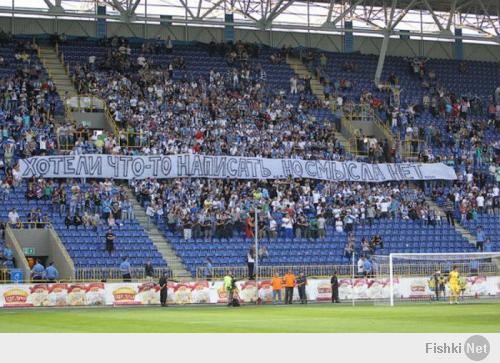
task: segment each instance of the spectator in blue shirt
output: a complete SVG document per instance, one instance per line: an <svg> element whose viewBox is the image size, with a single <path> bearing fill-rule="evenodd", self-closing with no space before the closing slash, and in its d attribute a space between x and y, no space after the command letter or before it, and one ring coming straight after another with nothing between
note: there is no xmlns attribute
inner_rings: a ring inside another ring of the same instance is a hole
<svg viewBox="0 0 500 363"><path fill-rule="evenodd" d="M476 248L479 250L477 251L483 252L484 248L485 234L481 226L479 226L477 227L476 238Z"/></svg>
<svg viewBox="0 0 500 363"><path fill-rule="evenodd" d="M128 260L128 258L129 257L125 256L122 258L122 262L120 265L120 271L122 275L124 283L125 282L131 282L131 266Z"/></svg>
<svg viewBox="0 0 500 363"><path fill-rule="evenodd" d="M3 250L3 254L4 258L8 260L12 260L13 258L13 257L11 249L10 249L6 246L4 246Z"/></svg>
<svg viewBox="0 0 500 363"><path fill-rule="evenodd" d="M32 279L38 281L43 279L44 278L45 270L44 266L42 265L38 259L37 259L35 264L32 269L31 274L32 272Z"/></svg>
<svg viewBox="0 0 500 363"><path fill-rule="evenodd" d="M493 252L493 246L492 246L490 238L488 238L485 240L484 247L484 252Z"/></svg>
<svg viewBox="0 0 500 363"><path fill-rule="evenodd" d="M107 220L111 212L111 200L108 198L104 200L103 199L102 206L103 219Z"/></svg>
<svg viewBox="0 0 500 363"><path fill-rule="evenodd" d="M45 276L49 283L50 282L56 282L56 281L59 277L59 273L55 266L54 267L53 262L50 262L48 267L46 268L45 272Z"/></svg>
<svg viewBox="0 0 500 363"><path fill-rule="evenodd" d="M206 259L206 263L204 269L204 276L207 281L211 281L211 280L213 276L213 266L212 261L208 256Z"/></svg>
<svg viewBox="0 0 500 363"><path fill-rule="evenodd" d="M372 277L372 263L367 257L364 262L363 269L364 267L364 275L367 277Z"/></svg>

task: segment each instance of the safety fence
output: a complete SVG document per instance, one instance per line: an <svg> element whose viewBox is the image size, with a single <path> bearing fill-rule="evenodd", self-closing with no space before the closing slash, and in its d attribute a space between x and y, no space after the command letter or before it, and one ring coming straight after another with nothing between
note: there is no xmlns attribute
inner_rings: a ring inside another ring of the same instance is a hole
<svg viewBox="0 0 500 363"><path fill-rule="evenodd" d="M123 272L118 268L104 268L77 268L75 272L75 281L123 281ZM145 268L141 267L142 268L131 268L131 280L138 281L152 279L157 280L166 272L169 279L175 279L173 272L170 268L153 268L153 276L146 276Z"/></svg>
<svg viewBox="0 0 500 363"><path fill-rule="evenodd" d="M327 277L332 276L334 272L340 276L345 277L358 276L357 265L307 265L299 266L295 265L281 266L260 266L256 272L259 278L270 278L274 275L282 276L290 271L296 274L302 272L307 276L312 277ZM446 275L452 267L448 262L436 262L431 263L411 264L393 264L393 270L394 276L398 277L413 276L432 276L437 270ZM201 279L207 278L219 279L230 273L237 279L245 279L249 275L247 266L230 266L228 267L214 267L210 269L203 267L198 267L196 273L196 278ZM469 262L465 263L453 263L453 266L457 266L460 272L465 275L481 274L482 275L500 275L500 270L497 261L491 261L474 264ZM373 269L373 275L380 276L389 276L389 264L374 264Z"/></svg>

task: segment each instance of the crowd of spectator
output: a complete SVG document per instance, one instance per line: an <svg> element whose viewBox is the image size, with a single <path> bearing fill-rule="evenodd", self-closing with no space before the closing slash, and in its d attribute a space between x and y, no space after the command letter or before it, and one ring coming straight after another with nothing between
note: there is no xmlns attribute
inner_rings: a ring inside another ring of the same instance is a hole
<svg viewBox="0 0 500 363"><path fill-rule="evenodd" d="M26 220L22 221L15 207L9 213L7 222L15 228L45 228L50 222L51 217L65 217L64 221L67 228L85 228L92 229L98 233L101 227L108 228L119 227L125 220L134 219L133 208L123 187L118 186L112 180L94 181L87 184L81 184L75 178L71 183L61 182L56 182L51 179L39 179L33 178L28 181L25 196L27 201L35 201L39 206L33 207L27 215ZM43 212L41 207L42 203L49 207Z"/></svg>
<svg viewBox="0 0 500 363"><path fill-rule="evenodd" d="M497 145L486 140L485 134L498 126L497 109L500 104L500 89L485 111L478 99L456 95L438 82L438 76L421 61L413 60L411 69L427 91L421 103L402 110L387 105L368 91L362 92L360 101L386 113L388 124L402 137L425 141L426 147L420 151L419 160L426 162L441 161L456 168L458 179L453 186L434 183L431 189L421 190L414 185L393 183L383 184L337 183L308 180L256 181L189 179L130 181L136 196L144 206L150 222L164 224L171 233L182 233L186 240L193 238L229 238L241 233L248 238L254 237L254 209L258 208L258 228L261 238L290 238L325 239L330 232L346 234L345 254L348 258L359 247L367 256L384 247L381 236L356 242L354 230L358 224L372 225L375 219L416 220L429 227L443 223L439 214L425 202L425 191L436 200L443 199L447 222L454 225L456 211L461 221L477 219L477 214L499 212L498 169L495 164ZM227 72L212 70L205 75L191 73L184 57L175 56L167 64L157 64L149 59L152 54L173 54L173 42L147 41L141 47L140 53L136 58L127 39L111 38L102 44L109 50L103 59L91 55L86 64L76 64L72 71L78 92L100 95L105 100L119 128L119 134L106 133L94 139L83 129L67 124L59 125L57 133L64 144L75 145L71 153L146 154L191 153L266 157L341 160L349 157L336 136L337 128L334 123L310 117L309 110L330 108L330 101L341 107L346 103L339 90L354 87L350 79L330 80L324 70L328 59L321 53L315 76L325 85L325 101L312 97L310 78L291 77L289 90L270 89L266 72L261 62L281 64L292 51L288 48L277 50L267 60L260 60L260 47L239 42L231 46L212 43L208 46L209 56L222 55L228 64ZM0 199L5 199L22 181L14 165L15 156L28 157L56 152L55 123L56 87L46 76L29 43L16 43L14 75L0 80L0 122L5 176L0 185ZM33 178L27 182L26 199L49 203L49 214L35 207L26 218L33 226L49 222L51 215L64 216L67 228L98 228L103 225L113 227L133 216L132 208L124 190L109 180L90 183L85 189L75 181L68 184ZM397 150L384 141L373 139L356 129L357 149L366 154L370 162L399 162ZM422 127L416 121L424 111L446 118L446 133L433 125ZM348 60L342 66L347 75L357 71L357 63ZM20 217L13 209L7 222L21 229ZM306 64L313 61L315 54L305 50L300 54ZM397 77L390 75L389 83L397 85ZM0 58L0 67L13 65ZM290 96L299 95L298 103L292 102Z"/></svg>
<svg viewBox="0 0 500 363"><path fill-rule="evenodd" d="M56 147L55 141L54 118L58 99L57 90L53 82L49 79L36 55L35 47L30 42L9 42L9 47L13 47L14 57L13 63L8 64L0 59L0 67L10 69L10 74L0 78L0 125L1 141L0 145L3 156L0 167L7 169L13 166L16 154L23 157L28 157L52 152Z"/></svg>
<svg viewBox="0 0 500 363"><path fill-rule="evenodd" d="M290 238L324 239L327 235L327 227L331 226L335 233L352 233L357 224L373 225L375 219L419 220L424 225L435 226L442 223L441 216L425 202L424 192L406 185L393 183L385 184L336 183L307 180L263 182L192 179L185 179L161 181L149 179L141 181L135 180L130 183L138 200L147 208L146 213L153 223L163 224L171 233L183 233L185 239L198 238L229 238L242 234L248 238L254 238L255 216L255 207L258 211L259 237L273 239L279 237Z"/></svg>
<svg viewBox="0 0 500 363"><path fill-rule="evenodd" d="M290 101L284 91L270 89L267 84L265 71L258 61L248 61L245 56L248 46L239 43L227 50L230 67L226 74L212 70L205 76L195 77L186 72L180 80L173 80L172 71L183 68L173 62L166 65L153 65L149 68L124 66L122 70L116 67L110 70L102 66L77 65L74 70L77 85L80 91L97 94L106 100L114 119L120 127L120 134L115 137L108 134L100 146L85 140L77 141L77 149L86 152L163 154L184 153L189 152L216 155L228 154L249 156L336 159L344 157L344 151L336 136L335 124L310 117L308 111L314 109L328 109L328 103L307 96L307 87L298 89L301 97L297 104ZM117 54L139 66L139 58L136 62L119 51L110 51L110 63L115 64L123 61L112 57Z"/></svg>

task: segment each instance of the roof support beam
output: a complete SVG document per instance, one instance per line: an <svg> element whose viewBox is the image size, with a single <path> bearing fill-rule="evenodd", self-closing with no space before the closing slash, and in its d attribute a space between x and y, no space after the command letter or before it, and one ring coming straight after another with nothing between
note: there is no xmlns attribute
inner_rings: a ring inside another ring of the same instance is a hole
<svg viewBox="0 0 500 363"><path fill-rule="evenodd" d="M493 28L497 36L500 35L499 31L490 16L483 1L482 0L478 0L480 6L484 13L484 15L490 24ZM500 22L500 19L499 20Z"/></svg>
<svg viewBox="0 0 500 363"><path fill-rule="evenodd" d="M133 15L135 12L137 8L140 3L141 0L136 0L134 4L129 9L129 15Z"/></svg>
<svg viewBox="0 0 500 363"><path fill-rule="evenodd" d="M453 22L453 19L455 15L456 10L457 0L452 0L450 8L450 11L447 23L446 30L448 30L449 31Z"/></svg>
<svg viewBox="0 0 500 363"><path fill-rule="evenodd" d="M207 10L200 18L200 20L203 19L209 15L222 4L225 0L220 0L215 3L214 3L212 7Z"/></svg>
<svg viewBox="0 0 500 363"><path fill-rule="evenodd" d="M339 22L343 20L349 13L364 1L365 0L358 0L354 2L346 9L334 20L333 21L331 25L334 26Z"/></svg>
<svg viewBox="0 0 500 363"><path fill-rule="evenodd" d="M427 0L423 0L423 2L430 13L435 23L438 27L440 31L444 31L444 29L441 23L434 12Z"/></svg>
<svg viewBox="0 0 500 363"><path fill-rule="evenodd" d="M387 26L386 28L390 31L392 29L392 25L394 20L394 15L397 3L398 0L392 0L391 10L390 13Z"/></svg>
<svg viewBox="0 0 500 363"><path fill-rule="evenodd" d="M382 43L378 60L377 67L375 74L375 84L377 85L379 84L383 69L386 55L390 39L391 32L394 18L394 14L397 3L397 0L392 0L391 9L389 17L387 20L386 28L384 30L384 37Z"/></svg>
<svg viewBox="0 0 500 363"><path fill-rule="evenodd" d="M285 11L287 8L293 4L294 0L288 0L282 7L281 4L283 4L284 0L280 0L271 11L268 16L266 20L267 23L272 23L272 21ZM278 7L281 6L281 8Z"/></svg>
<svg viewBox="0 0 500 363"><path fill-rule="evenodd" d="M416 4L421 0L412 0L408 5L396 19L391 26L391 28L389 29L393 30L401 21L413 7Z"/></svg>
<svg viewBox="0 0 500 363"><path fill-rule="evenodd" d="M125 14L126 12L125 10L119 2L120 1L114 0L112 0L110 4L111 5L117 10L121 13L119 14Z"/></svg>
<svg viewBox="0 0 500 363"><path fill-rule="evenodd" d="M330 0L330 3L327 16L325 23L327 24L330 23L333 11L333 9L335 5L335 0Z"/></svg>
<svg viewBox="0 0 500 363"><path fill-rule="evenodd" d="M200 16L202 1L203 0L199 0L197 10L196 18L199 18Z"/></svg>
<svg viewBox="0 0 500 363"><path fill-rule="evenodd" d="M186 11L192 19L195 19L195 17L190 8L185 0L179 0L181 4L182 4Z"/></svg>
<svg viewBox="0 0 500 363"><path fill-rule="evenodd" d="M49 1L51 0L44 0L44 1L47 5L49 9L51 9L55 6Z"/></svg>

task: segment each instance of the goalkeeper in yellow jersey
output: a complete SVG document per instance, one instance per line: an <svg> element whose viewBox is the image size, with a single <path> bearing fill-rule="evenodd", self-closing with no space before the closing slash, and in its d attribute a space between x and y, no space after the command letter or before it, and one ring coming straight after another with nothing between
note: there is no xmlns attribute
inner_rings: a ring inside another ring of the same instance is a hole
<svg viewBox="0 0 500 363"><path fill-rule="evenodd" d="M460 293L461 288L460 287L458 267L454 266L452 270L449 274L448 280L449 284L450 292L450 301L449 299L450 304L458 304L458 300Z"/></svg>

